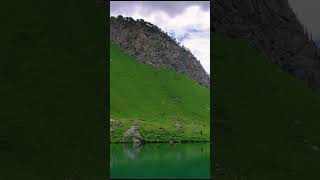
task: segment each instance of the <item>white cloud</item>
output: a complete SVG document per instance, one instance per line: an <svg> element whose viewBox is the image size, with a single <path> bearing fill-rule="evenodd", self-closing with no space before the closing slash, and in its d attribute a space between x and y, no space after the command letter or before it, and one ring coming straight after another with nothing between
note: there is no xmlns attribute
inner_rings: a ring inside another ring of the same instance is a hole
<svg viewBox="0 0 320 180"><path fill-rule="evenodd" d="M150 5L153 2L141 1L134 1L129 5L124 2L121 5L121 2L117 2L115 6L111 0L111 15L115 16L119 15L131 17L135 19L143 19L156 25L162 29L170 34L174 34L174 37L179 41L186 47L191 50L194 55L200 62L206 71L210 74L210 17L209 2L206 2L207 6L202 3L198 5L196 1L188 3L189 2L183 2L183 4L179 4L179 2L161 1L164 3L156 2L161 5L156 7ZM172 6L177 7L175 12Z"/></svg>
<svg viewBox="0 0 320 180"><path fill-rule="evenodd" d="M197 59L199 59L206 72L210 73L210 39L210 34L206 35L205 35L198 33L194 33L191 37L182 41L182 42L186 47L190 49Z"/></svg>

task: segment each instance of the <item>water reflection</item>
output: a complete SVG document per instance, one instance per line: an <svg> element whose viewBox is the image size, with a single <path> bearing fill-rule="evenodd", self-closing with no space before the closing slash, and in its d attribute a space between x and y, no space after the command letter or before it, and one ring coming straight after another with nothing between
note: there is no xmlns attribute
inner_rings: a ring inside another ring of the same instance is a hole
<svg viewBox="0 0 320 180"><path fill-rule="evenodd" d="M142 148L142 145L140 144L125 144L124 146L123 144L123 149L126 155L132 160L136 159L137 154L138 155Z"/></svg>
<svg viewBox="0 0 320 180"><path fill-rule="evenodd" d="M205 179L210 177L210 143L193 143L191 144L147 144L143 145L133 144L111 144L110 158L111 176L113 178L126 178L130 179L135 178L139 179L144 178L201 178Z"/></svg>

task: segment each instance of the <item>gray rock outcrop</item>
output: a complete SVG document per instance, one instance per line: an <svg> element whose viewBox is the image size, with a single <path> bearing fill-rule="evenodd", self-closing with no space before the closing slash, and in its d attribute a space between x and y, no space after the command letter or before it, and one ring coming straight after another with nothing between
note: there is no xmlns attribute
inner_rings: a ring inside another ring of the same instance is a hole
<svg viewBox="0 0 320 180"><path fill-rule="evenodd" d="M216 0L213 4L213 11L212 16L214 32L222 33L232 38L238 38L248 40L250 44L270 59L272 63L279 65L282 69L297 78L304 81L310 88L320 88L320 54L317 45L311 40L310 36L304 28L291 8L287 0Z"/></svg>
<svg viewBox="0 0 320 180"><path fill-rule="evenodd" d="M186 75L196 81L201 85L208 88L210 87L210 78L200 63L189 50L180 46L176 41L171 38L164 32L156 26L148 22L141 20L134 20L131 18L125 18L121 16L110 18L110 35L112 43L116 44L126 51L129 54L136 57L140 62L158 67L162 67L172 69L178 72Z"/></svg>
<svg viewBox="0 0 320 180"><path fill-rule="evenodd" d="M181 129L182 127L183 126L179 123L176 123L176 129Z"/></svg>
<svg viewBox="0 0 320 180"><path fill-rule="evenodd" d="M123 136L123 139L126 139L131 138L132 140L132 142L137 143L141 143L142 141L142 137L139 131L139 127L137 126L133 126L125 132Z"/></svg>

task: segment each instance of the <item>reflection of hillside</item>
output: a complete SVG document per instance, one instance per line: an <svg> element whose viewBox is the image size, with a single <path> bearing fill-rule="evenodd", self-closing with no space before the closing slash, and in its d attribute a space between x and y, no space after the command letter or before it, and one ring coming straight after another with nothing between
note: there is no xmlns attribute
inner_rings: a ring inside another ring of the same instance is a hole
<svg viewBox="0 0 320 180"><path fill-rule="evenodd" d="M111 172L114 178L138 177L142 178L155 177L159 178L174 177L180 178L178 177L205 177L209 176L210 168L210 143L196 143L192 144L146 144L139 146L131 144L111 144ZM144 173L141 173L142 169Z"/></svg>
<svg viewBox="0 0 320 180"><path fill-rule="evenodd" d="M124 144L111 146L111 159L119 161L127 159L128 160L154 160L152 159L165 160L170 159L183 160L191 158L201 157L205 156L209 157L210 147L208 143L195 143L193 144L148 144L142 145L128 144ZM119 154L120 150L124 154ZM114 153L115 150L119 153Z"/></svg>
<svg viewBox="0 0 320 180"><path fill-rule="evenodd" d="M127 156L128 157L132 160L134 160L137 156L141 150L142 149L142 145L138 144L125 144L127 145L123 145L123 150Z"/></svg>

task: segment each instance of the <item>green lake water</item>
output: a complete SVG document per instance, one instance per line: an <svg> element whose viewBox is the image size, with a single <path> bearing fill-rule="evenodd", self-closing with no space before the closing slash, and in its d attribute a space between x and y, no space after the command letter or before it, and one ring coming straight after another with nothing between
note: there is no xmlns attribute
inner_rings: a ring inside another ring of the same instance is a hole
<svg viewBox="0 0 320 180"><path fill-rule="evenodd" d="M116 179L210 179L210 143L183 143L181 144L146 144L141 146L133 144L110 144L110 170L111 178Z"/></svg>

